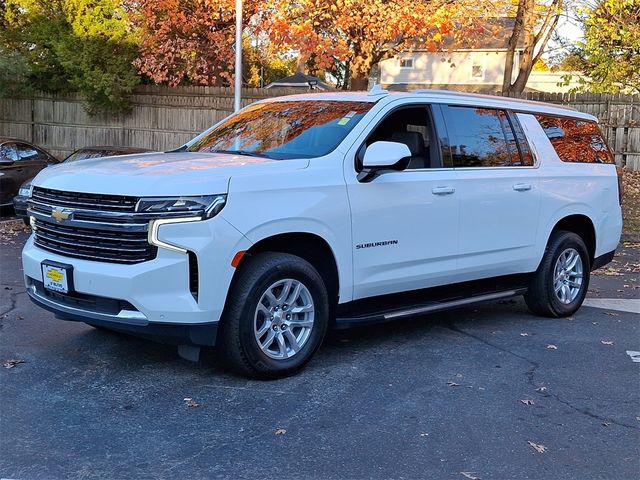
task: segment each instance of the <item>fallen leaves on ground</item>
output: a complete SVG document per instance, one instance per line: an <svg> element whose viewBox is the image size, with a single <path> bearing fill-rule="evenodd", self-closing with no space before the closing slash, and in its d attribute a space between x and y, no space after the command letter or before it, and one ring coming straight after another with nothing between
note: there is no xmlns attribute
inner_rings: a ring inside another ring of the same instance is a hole
<svg viewBox="0 0 640 480"><path fill-rule="evenodd" d="M9 369L13 368L18 365L23 363L27 363L23 360L13 359L9 359L4 362L2 366L5 368Z"/></svg>
<svg viewBox="0 0 640 480"><path fill-rule="evenodd" d="M619 314L614 312L610 312L606 311L608 312L603 312L603 314L611 316L619 316Z"/></svg>
<svg viewBox="0 0 640 480"><path fill-rule="evenodd" d="M471 480L481 480L480 477L475 476L474 473L475 472L460 472L460 474L467 478Z"/></svg>
<svg viewBox="0 0 640 480"><path fill-rule="evenodd" d="M14 244L16 238L19 233L26 232L30 232L30 228L25 225L22 220L9 220L0 222L0 244L5 245Z"/></svg>
<svg viewBox="0 0 640 480"><path fill-rule="evenodd" d="M199 403L192 398L187 398L189 397L185 398L184 399L185 403L187 407L194 408L199 407Z"/></svg>
<svg viewBox="0 0 640 480"><path fill-rule="evenodd" d="M542 393L546 391L547 389L547 387L543 386L541 386L535 389L538 392Z"/></svg>
<svg viewBox="0 0 640 480"><path fill-rule="evenodd" d="M425 437L429 435L428 433L420 433L420 435L421 437Z"/></svg>
<svg viewBox="0 0 640 480"><path fill-rule="evenodd" d="M532 400L528 399L522 399L519 401L525 405L535 405L535 404Z"/></svg>
<svg viewBox="0 0 640 480"><path fill-rule="evenodd" d="M531 441L528 441L529 446L530 446L539 453L545 453L547 449L547 447L541 444L537 444Z"/></svg>
<svg viewBox="0 0 640 480"><path fill-rule="evenodd" d="M624 220L624 232L628 234L640 234L640 172L627 170L626 168L622 170L622 181L624 196L622 203L623 216Z"/></svg>
<svg viewBox="0 0 640 480"><path fill-rule="evenodd" d="M614 342L613 341L609 341L601 340L601 344L606 345L614 345Z"/></svg>
<svg viewBox="0 0 640 480"><path fill-rule="evenodd" d="M549 349L553 350L557 350L559 348L556 345L552 344L548 344L546 348Z"/></svg>
<svg viewBox="0 0 640 480"><path fill-rule="evenodd" d="M282 435L286 434L287 430L283 428L279 428L275 430L275 435Z"/></svg>
<svg viewBox="0 0 640 480"><path fill-rule="evenodd" d="M459 386L459 384L455 382L451 381L449 381L448 380L447 385L451 387L455 387Z"/></svg>
<svg viewBox="0 0 640 480"><path fill-rule="evenodd" d="M529 336L529 333L520 333L520 336L526 337L524 336Z"/></svg>

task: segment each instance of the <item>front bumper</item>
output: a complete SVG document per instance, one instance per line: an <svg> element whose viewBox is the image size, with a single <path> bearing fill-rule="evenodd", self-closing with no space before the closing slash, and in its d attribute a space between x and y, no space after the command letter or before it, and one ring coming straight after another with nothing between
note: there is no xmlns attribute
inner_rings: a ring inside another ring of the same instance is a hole
<svg viewBox="0 0 640 480"><path fill-rule="evenodd" d="M161 240L183 248L195 254L198 262L198 295L194 296L190 288L190 264L188 254L159 248L156 258L141 263L126 265L65 257L39 248L33 243L33 237L28 240L23 251L23 266L28 294L33 301L64 319L75 320L150 337L179 337L197 345L215 341L215 330L222 314L227 293L234 271L231 262L236 251L249 249L250 243L239 231L219 216L207 221L161 225L158 234ZM43 279L41 265L45 260L68 264L73 267L73 293L65 296L46 291L42 286Z"/></svg>
<svg viewBox="0 0 640 480"><path fill-rule="evenodd" d="M35 282L26 290L30 298L36 305L55 313L56 317L63 320L84 322L94 326L102 327L164 343L178 345L211 346L215 345L217 337L218 322L199 324L181 324L149 323L140 312L122 310L116 314L111 314L78 308L71 307L48 297L47 293Z"/></svg>

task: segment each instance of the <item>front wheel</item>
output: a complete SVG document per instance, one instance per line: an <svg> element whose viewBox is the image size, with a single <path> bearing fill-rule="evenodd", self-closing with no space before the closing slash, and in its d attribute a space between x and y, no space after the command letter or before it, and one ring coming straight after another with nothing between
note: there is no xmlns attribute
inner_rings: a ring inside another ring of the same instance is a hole
<svg viewBox="0 0 640 480"><path fill-rule="evenodd" d="M302 258L289 254L265 252L248 258L242 265L227 302L221 325L221 349L228 364L240 374L255 378L274 378L289 375L303 367L311 358L321 344L327 329L329 308L327 291L322 278L314 267Z"/></svg>
<svg viewBox="0 0 640 480"><path fill-rule="evenodd" d="M574 233L566 231L553 232L542 261L531 282L529 289L524 297L527 305L532 312L542 316L555 317L565 317L573 314L579 309L583 302L587 292L590 276L590 263L588 251L581 237Z"/></svg>

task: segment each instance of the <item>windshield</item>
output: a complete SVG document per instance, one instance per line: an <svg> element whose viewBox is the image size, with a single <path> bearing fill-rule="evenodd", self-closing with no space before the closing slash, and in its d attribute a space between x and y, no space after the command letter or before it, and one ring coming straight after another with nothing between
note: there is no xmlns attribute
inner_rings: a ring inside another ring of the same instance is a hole
<svg viewBox="0 0 640 480"><path fill-rule="evenodd" d="M260 156L276 159L307 158L323 156L334 150L373 105L369 102L341 101L310 101L285 101L260 103L250 106L239 113L230 117L187 147L187 151L196 152L221 152Z"/></svg>
<svg viewBox="0 0 640 480"><path fill-rule="evenodd" d="M117 154L117 152L104 151L88 150L77 150L66 158L64 161L67 162L72 162L80 160L109 156Z"/></svg>

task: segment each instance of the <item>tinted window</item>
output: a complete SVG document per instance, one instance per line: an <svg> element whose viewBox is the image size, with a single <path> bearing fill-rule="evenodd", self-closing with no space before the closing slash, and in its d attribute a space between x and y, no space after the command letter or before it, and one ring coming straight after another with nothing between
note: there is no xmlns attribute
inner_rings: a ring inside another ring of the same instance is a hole
<svg viewBox="0 0 640 480"><path fill-rule="evenodd" d="M449 150L454 167L493 167L517 165L521 164L520 156L515 136L505 111L488 108L448 106L443 109L448 135L449 144L445 147Z"/></svg>
<svg viewBox="0 0 640 480"><path fill-rule="evenodd" d="M565 162L598 163L614 163L614 159L596 123L591 121L542 115L535 115L561 160Z"/></svg>
<svg viewBox="0 0 640 480"><path fill-rule="evenodd" d="M310 101L280 101L257 103L230 117L187 147L187 151L222 152L249 154L277 159L320 157L327 154L336 148L359 121L374 104L369 102L308 100Z"/></svg>
<svg viewBox="0 0 640 480"><path fill-rule="evenodd" d="M15 148L13 144L2 144L4 145L0 145L0 158L6 158L17 162L18 158Z"/></svg>

